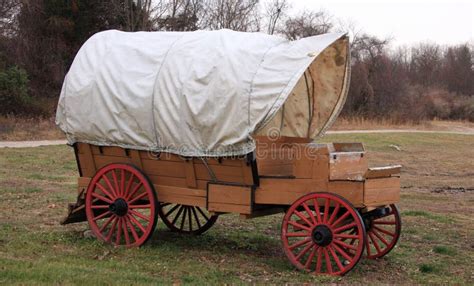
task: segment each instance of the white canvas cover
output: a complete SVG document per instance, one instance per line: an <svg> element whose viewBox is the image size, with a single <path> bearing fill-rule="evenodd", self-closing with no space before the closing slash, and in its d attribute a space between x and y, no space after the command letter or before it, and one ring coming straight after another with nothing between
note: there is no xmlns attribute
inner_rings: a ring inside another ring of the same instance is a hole
<svg viewBox="0 0 474 286"><path fill-rule="evenodd" d="M247 154L255 149L254 136L278 129L282 135L313 138L321 134L342 108L347 89L349 73L349 51L346 36L341 33L328 34L291 41L275 36L258 33L245 33L228 30L183 32L138 32L132 33L112 30L95 34L80 49L64 81L57 110L56 123L66 133L69 143L82 142L105 146L117 146L133 149L169 152L185 156L226 156Z"/></svg>

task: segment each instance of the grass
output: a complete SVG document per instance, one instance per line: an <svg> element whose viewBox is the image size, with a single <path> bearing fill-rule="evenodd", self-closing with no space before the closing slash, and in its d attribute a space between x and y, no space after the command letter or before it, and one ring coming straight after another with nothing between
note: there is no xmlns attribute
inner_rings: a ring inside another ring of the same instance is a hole
<svg viewBox="0 0 474 286"><path fill-rule="evenodd" d="M169 233L160 222L150 242L140 249L117 249L100 243L84 234L88 227L86 223L64 226L57 224L66 212L66 203L74 201L77 173L72 149L66 146L57 146L17 149L0 149L0 284L254 284L305 284L331 283L352 284L441 284L472 285L474 281L474 245L472 239L474 235L474 201L472 163L469 159L474 157L472 136L437 134L359 134L326 136L323 141L364 142L372 165L403 163L401 201L399 205L402 212L403 230L399 244L389 255L377 261L363 259L347 276L341 277L312 276L295 270L283 254L279 234L282 214L249 220L240 220L237 215L221 216L215 226L202 236L190 237ZM466 192L454 192L453 188L465 188ZM402 151L391 148L391 143L400 146Z"/></svg>

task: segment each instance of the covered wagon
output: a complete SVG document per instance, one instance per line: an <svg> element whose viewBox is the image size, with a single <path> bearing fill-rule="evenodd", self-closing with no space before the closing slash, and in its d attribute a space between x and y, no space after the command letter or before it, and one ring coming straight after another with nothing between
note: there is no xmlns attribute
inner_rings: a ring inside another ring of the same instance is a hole
<svg viewBox="0 0 474 286"><path fill-rule="evenodd" d="M349 272L366 252L367 258L380 258L394 248L400 234L400 217L395 204L400 198L400 166L369 168L363 145L359 143L318 144L316 140L331 126L344 105L350 77L350 57L348 37L343 33L328 34L291 41L271 35L220 30L188 32L143 32L131 33L112 31L99 33L90 38L79 51L64 81L57 111L57 123L64 132L75 153L79 172L77 202L69 205L69 212L62 224L87 221L98 239L117 246L141 246L151 237L159 218L170 230L186 234L201 234L210 228L223 213L238 213L243 218L251 218L284 212L281 230L282 247L290 262L299 269L313 272L340 275Z"/></svg>

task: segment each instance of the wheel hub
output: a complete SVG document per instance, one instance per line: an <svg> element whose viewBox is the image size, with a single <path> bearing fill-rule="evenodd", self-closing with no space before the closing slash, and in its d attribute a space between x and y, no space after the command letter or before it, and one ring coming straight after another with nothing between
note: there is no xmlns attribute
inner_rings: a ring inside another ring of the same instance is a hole
<svg viewBox="0 0 474 286"><path fill-rule="evenodd" d="M128 211L128 206L127 202L123 199L121 198L117 198L113 203L109 205L109 210L118 216L124 216Z"/></svg>
<svg viewBox="0 0 474 286"><path fill-rule="evenodd" d="M316 244L323 247L328 245L332 242L333 238L333 236L332 232L328 226L324 225L318 225L313 229L312 234L312 238L315 244Z"/></svg>

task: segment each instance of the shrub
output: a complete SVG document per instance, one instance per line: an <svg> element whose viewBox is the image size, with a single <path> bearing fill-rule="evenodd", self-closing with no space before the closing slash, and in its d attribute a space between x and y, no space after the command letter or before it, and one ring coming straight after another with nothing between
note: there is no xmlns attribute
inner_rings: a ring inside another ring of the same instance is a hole
<svg viewBox="0 0 474 286"><path fill-rule="evenodd" d="M25 111L29 110L29 105L33 104L32 103L32 99L28 95L28 90L27 86L28 82L28 77L26 71L15 66L13 66L0 72L0 114L4 115L11 114L18 114L25 113Z"/></svg>

